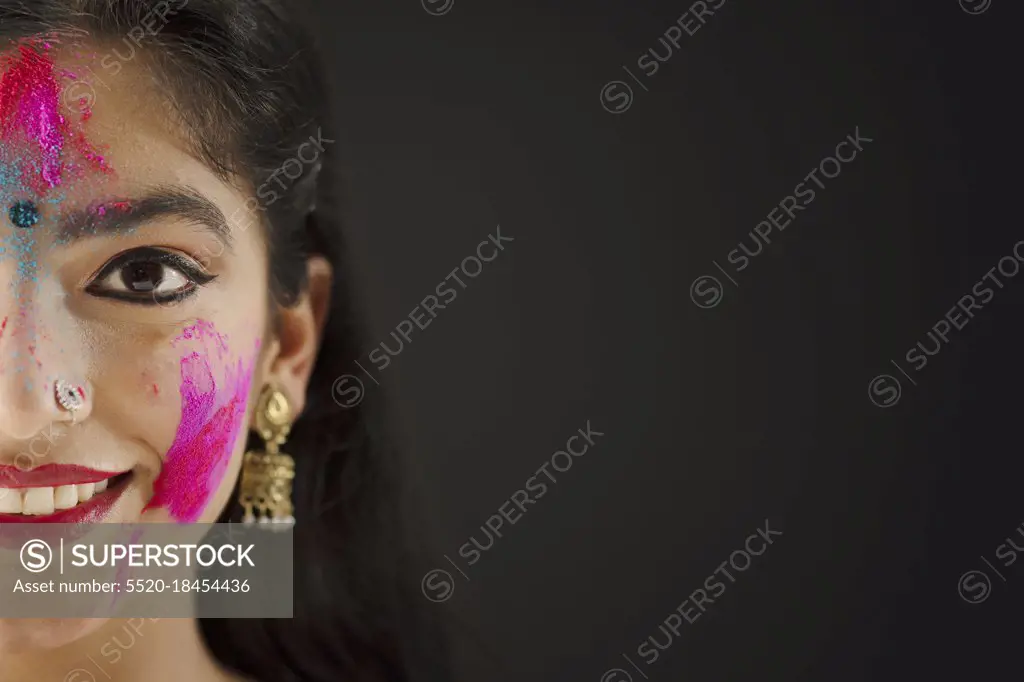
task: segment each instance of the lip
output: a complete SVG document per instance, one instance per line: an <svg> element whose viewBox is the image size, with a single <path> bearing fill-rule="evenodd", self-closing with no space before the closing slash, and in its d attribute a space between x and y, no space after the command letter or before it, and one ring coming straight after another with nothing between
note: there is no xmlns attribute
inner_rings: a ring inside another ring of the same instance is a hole
<svg viewBox="0 0 1024 682"><path fill-rule="evenodd" d="M128 490L132 476L124 476L124 478L106 490L94 496L85 502L69 509L59 510L46 515L10 514L0 514L0 528L5 524L36 524L40 523L67 524L76 524L99 523L106 517L120 498Z"/></svg>
<svg viewBox="0 0 1024 682"><path fill-rule="evenodd" d="M47 464L42 466L27 470L14 466L5 465L0 467L0 488L53 487L65 485L93 483L108 479L124 473L120 472L101 471L77 465Z"/></svg>
<svg viewBox="0 0 1024 682"><path fill-rule="evenodd" d="M128 490L132 488L134 476L129 474L86 502L70 509L62 510L46 515L0 514L0 550L13 550L23 546L29 540L43 540L54 546L62 540L72 541L89 533L94 524L100 524L115 511L117 503Z"/></svg>

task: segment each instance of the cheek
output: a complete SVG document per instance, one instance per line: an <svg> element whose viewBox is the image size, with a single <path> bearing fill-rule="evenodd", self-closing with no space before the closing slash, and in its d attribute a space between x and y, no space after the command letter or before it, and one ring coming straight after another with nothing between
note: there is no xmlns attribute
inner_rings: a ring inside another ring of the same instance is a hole
<svg viewBox="0 0 1024 682"><path fill-rule="evenodd" d="M161 384L159 377L153 372L148 369L143 369L140 375L140 393L145 396L147 402L156 404L160 400L162 393L160 388Z"/></svg>
<svg viewBox="0 0 1024 682"><path fill-rule="evenodd" d="M171 517L178 522L191 523L197 521L221 485L238 441L244 432L246 409L256 359L224 361L220 352L209 353L192 351L185 354L180 361L180 403L181 417L173 443L167 452L159 475L154 483L154 494L146 509L161 507L166 508Z"/></svg>
<svg viewBox="0 0 1024 682"><path fill-rule="evenodd" d="M154 484L154 495L146 508L164 507L176 521L190 523L199 518L222 481L236 443L242 432L254 363L244 366L241 361L224 374L226 378L223 385L218 386L208 358L194 352L181 360L181 419L173 444L167 453L160 473Z"/></svg>

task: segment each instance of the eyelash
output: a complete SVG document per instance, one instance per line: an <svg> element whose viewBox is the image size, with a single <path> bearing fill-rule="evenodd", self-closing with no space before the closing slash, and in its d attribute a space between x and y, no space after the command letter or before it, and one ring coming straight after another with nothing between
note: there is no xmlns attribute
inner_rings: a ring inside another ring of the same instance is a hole
<svg viewBox="0 0 1024 682"><path fill-rule="evenodd" d="M107 298L131 304L149 306L158 305L177 304L195 295L201 288L218 277L207 272L194 260L179 253L154 247L143 247L123 252L106 263L85 287L85 291L97 297ZM188 281L187 285L171 293L160 295L149 293L104 290L98 284L131 265L153 263L175 270Z"/></svg>

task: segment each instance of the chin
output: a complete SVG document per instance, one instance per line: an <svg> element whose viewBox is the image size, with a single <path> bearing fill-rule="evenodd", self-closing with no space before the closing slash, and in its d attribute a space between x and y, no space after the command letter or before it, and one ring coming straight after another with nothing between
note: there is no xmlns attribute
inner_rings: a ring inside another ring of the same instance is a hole
<svg viewBox="0 0 1024 682"><path fill-rule="evenodd" d="M101 618L31 619L9 619L0 619L0 658L42 650L56 649L84 638L101 628L109 620Z"/></svg>

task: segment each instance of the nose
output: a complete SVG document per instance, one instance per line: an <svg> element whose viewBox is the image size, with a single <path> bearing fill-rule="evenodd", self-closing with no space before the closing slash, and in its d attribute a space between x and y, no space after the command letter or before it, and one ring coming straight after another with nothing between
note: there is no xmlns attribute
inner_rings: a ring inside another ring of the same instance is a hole
<svg viewBox="0 0 1024 682"><path fill-rule="evenodd" d="M91 401L85 400L86 382L80 365L82 355L69 345L74 343L75 334L60 333L72 326L62 298L33 296L23 296L6 307L8 313L0 319L0 441L23 441L33 437L55 422L80 421L87 416ZM81 399L76 401L74 395L67 395L69 390Z"/></svg>

